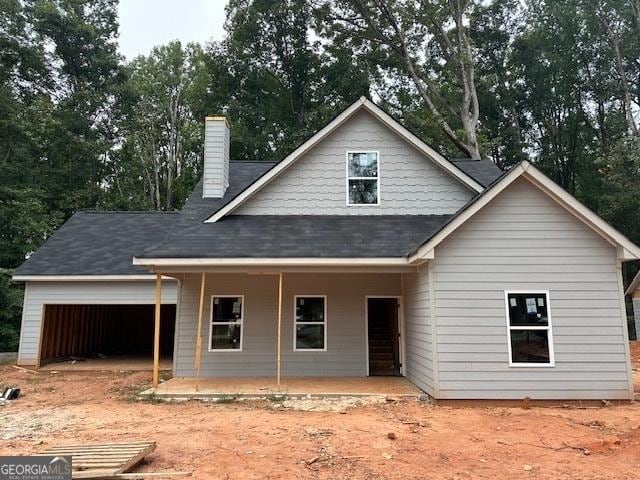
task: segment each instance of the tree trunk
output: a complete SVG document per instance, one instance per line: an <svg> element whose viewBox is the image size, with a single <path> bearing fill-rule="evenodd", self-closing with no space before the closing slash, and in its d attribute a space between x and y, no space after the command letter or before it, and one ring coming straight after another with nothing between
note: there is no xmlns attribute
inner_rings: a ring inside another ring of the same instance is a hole
<svg viewBox="0 0 640 480"><path fill-rule="evenodd" d="M618 33L606 18L606 15L602 14L600 16L601 21L605 27L611 44L614 50L616 61L616 66L620 79L625 109L625 115L631 135L636 137L640 136L640 133L633 114L632 96L628 78L626 72L620 47L620 39Z"/></svg>

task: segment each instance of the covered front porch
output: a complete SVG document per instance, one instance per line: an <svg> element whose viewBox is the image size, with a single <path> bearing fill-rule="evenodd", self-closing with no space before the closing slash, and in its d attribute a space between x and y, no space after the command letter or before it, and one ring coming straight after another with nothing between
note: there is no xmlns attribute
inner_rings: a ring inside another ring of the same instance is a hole
<svg viewBox="0 0 640 480"><path fill-rule="evenodd" d="M151 395L164 399L203 399L311 397L323 398L373 396L388 396L396 398L416 398L424 393L404 377L378 376L380 377L290 377L282 378L279 386L274 377L220 378L206 378L196 382L196 378L173 378L141 393L144 397Z"/></svg>
<svg viewBox="0 0 640 480"><path fill-rule="evenodd" d="M275 394L300 396L419 395L421 391L404 377L407 373L403 288L404 274L415 275L415 267L381 265L338 267L289 266L285 268L248 266L244 267L202 268L186 271L164 265L158 276L171 276L180 280L172 379L161 384L154 368L153 388L144 393L171 398L204 398L224 395L257 397ZM158 298L163 293L158 282Z"/></svg>

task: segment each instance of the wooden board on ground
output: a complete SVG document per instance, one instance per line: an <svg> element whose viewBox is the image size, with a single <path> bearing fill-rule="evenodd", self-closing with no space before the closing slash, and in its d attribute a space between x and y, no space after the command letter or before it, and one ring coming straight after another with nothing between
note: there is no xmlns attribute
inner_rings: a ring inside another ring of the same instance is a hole
<svg viewBox="0 0 640 480"><path fill-rule="evenodd" d="M73 479L92 479L118 475L129 471L156 449L156 443L147 441L132 442L76 445L64 445L52 447L42 452L41 455L72 456Z"/></svg>

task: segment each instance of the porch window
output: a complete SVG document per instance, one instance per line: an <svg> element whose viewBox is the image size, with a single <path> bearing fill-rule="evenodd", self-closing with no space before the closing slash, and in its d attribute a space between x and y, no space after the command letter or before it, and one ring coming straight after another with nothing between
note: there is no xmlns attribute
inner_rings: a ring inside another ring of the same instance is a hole
<svg viewBox="0 0 640 480"><path fill-rule="evenodd" d="M509 366L554 366L554 358L550 307L549 302L549 293L545 291L532 291L522 292L505 292L509 339Z"/></svg>
<svg viewBox="0 0 640 480"><path fill-rule="evenodd" d="M242 346L243 314L244 310L244 296L213 296L211 303L211 313L210 334L209 351L242 351Z"/></svg>
<svg viewBox="0 0 640 480"><path fill-rule="evenodd" d="M379 205L379 183L378 152L374 151L351 151L347 153L347 205Z"/></svg>
<svg viewBox="0 0 640 480"><path fill-rule="evenodd" d="M326 296L295 296L295 326L294 351L322 351L326 350Z"/></svg>

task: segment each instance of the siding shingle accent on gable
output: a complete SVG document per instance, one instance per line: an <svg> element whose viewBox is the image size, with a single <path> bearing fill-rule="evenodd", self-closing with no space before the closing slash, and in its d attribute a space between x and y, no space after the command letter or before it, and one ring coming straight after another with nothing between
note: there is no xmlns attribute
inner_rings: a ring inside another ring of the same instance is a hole
<svg viewBox="0 0 640 480"><path fill-rule="evenodd" d="M233 213L240 215L407 215L453 214L466 203L475 193L423 155L366 111L360 111L290 167L255 194ZM374 150L380 152L380 206L346 206L346 152L350 150Z"/></svg>

